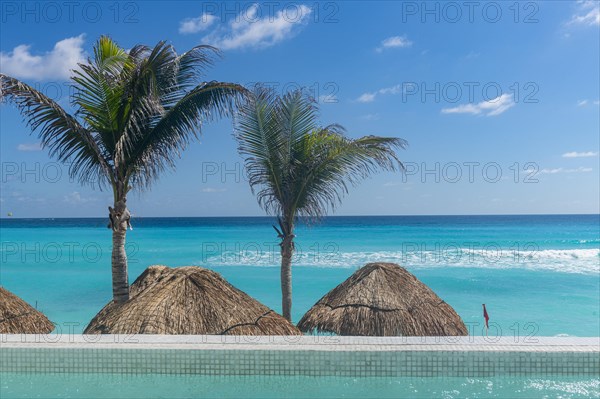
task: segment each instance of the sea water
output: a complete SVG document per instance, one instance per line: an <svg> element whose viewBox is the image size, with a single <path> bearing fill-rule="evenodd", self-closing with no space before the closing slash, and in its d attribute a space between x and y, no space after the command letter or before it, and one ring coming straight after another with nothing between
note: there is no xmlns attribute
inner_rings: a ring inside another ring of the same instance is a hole
<svg viewBox="0 0 600 399"><path fill-rule="evenodd" d="M408 216L330 217L318 223L299 225L296 230L296 250L293 261L293 318L296 322L316 301L366 263L381 261L400 263L432 289L458 312L474 336L483 334L482 303L486 304L490 317L490 336L513 336L517 339L539 336L600 336L600 215L522 215L517 216ZM111 298L111 231L106 227L107 219L2 219L0 223L1 257L0 284L44 312L57 326L56 332L80 333L90 320ZM279 249L273 218L217 218L137 218L132 221L134 229L127 234L127 248L131 283L148 265L159 264L171 266L195 265L212 269L220 273L232 284L273 309L280 312Z"/></svg>

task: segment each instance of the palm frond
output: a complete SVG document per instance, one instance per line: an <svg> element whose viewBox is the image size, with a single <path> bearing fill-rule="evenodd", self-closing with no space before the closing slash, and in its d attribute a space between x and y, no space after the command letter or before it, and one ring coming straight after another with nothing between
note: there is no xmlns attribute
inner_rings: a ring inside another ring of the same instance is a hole
<svg viewBox="0 0 600 399"><path fill-rule="evenodd" d="M215 47L207 45L199 45L184 53L178 56L176 61L177 69L177 79L179 90L185 91L192 89L201 81L209 67L213 66L215 59L221 56L220 51Z"/></svg>
<svg viewBox="0 0 600 399"><path fill-rule="evenodd" d="M74 71L73 79L75 90L72 104L78 108L77 116L83 120L90 130L98 133L102 137L99 141L105 153L113 155L122 130L119 118L122 112L121 101L124 91L123 76L131 67L130 56L120 48L109 37L103 36L94 45L94 59L85 64L80 64L79 69ZM109 159L114 163L114 156Z"/></svg>
<svg viewBox="0 0 600 399"><path fill-rule="evenodd" d="M115 42L107 36L101 36L96 43L94 47L94 60L88 63L93 63L100 70L109 71L111 75L118 76L121 70L127 62L129 58L129 56L125 50L118 46L116 42Z"/></svg>
<svg viewBox="0 0 600 399"><path fill-rule="evenodd" d="M3 96L15 102L34 131L38 129L43 144L51 149L51 155L56 155L60 160L72 162L71 171L81 177L103 174L120 196L134 184L139 189L146 188L166 167L173 167L176 158L189 142L200 134L203 123L230 115L247 91L242 86L231 83L198 81L220 52L211 46L197 46L179 56L172 46L163 41L152 47L137 45L127 52L110 38L102 35L95 44L92 58L75 70L72 78L74 93L72 105L77 110L74 116L69 115L55 102L15 79L1 75Z"/></svg>
<svg viewBox="0 0 600 399"><path fill-rule="evenodd" d="M132 176L138 185L145 187L166 168L174 166L174 160L187 146L191 140L198 137L202 130L202 124L207 121L211 121L223 117L231 116L235 108L235 104L239 102L246 91L242 86L236 84L220 82L210 82L199 85L188 93L176 104L165 112L151 129L141 136L136 136L135 140L131 146L133 150L124 154L128 167L128 175Z"/></svg>
<svg viewBox="0 0 600 399"><path fill-rule="evenodd" d="M335 126L333 131L326 128L314 132L306 137L303 143L299 144L300 152L301 166L294 171L294 195L295 201L290 207L303 216L318 218L322 217L328 210L334 210L348 191L349 185L355 186L371 175L380 171L390 171L403 170L404 166L396 154L397 150L406 148L407 143L403 139L373 136L367 136L357 139L350 139L339 133L339 127Z"/></svg>
<svg viewBox="0 0 600 399"><path fill-rule="evenodd" d="M240 111L236 117L235 130L235 136L238 143L238 151L244 157L246 170L251 189L256 195L260 205L269 212L279 213L281 203L285 200L283 153L288 144L287 137L281 133L281 127L279 123L281 113L278 112L279 100L274 91L263 87L257 86L252 94L248 97L246 102L240 107Z"/></svg>
<svg viewBox="0 0 600 399"><path fill-rule="evenodd" d="M286 164L293 162L294 156L294 148L298 142L300 140L314 130L317 125L317 111L316 102L310 97L300 90L296 90L285 94L282 98L277 101L277 125L283 138L287 140L286 149L283 154L284 158L282 161ZM284 173L289 169L285 168Z"/></svg>
<svg viewBox="0 0 600 399"><path fill-rule="evenodd" d="M69 172L71 177L83 183L103 183L106 179L110 180L110 169L96 141L94 134L80 124L75 117L67 113L59 104L28 85L16 79L0 73L0 96L16 105L28 126L35 132L36 131L44 147L49 149L50 155L62 162L70 163Z"/></svg>
<svg viewBox="0 0 600 399"><path fill-rule="evenodd" d="M116 161L120 172L125 173L127 168L125 155L135 150L135 145L146 133L153 122L165 112L165 107L169 105L160 97L167 93L172 92L177 84L173 63L176 58L176 54L173 48L164 42L159 42L145 57L137 60L132 58L133 67L123 83L123 89L117 117L120 134L115 146Z"/></svg>
<svg viewBox="0 0 600 399"><path fill-rule="evenodd" d="M407 144L403 139L370 136L354 139L347 138L343 127L335 124L321 128L317 126L318 108L308 95L301 91L291 92L280 98L272 91L261 89L240 110L241 115L236 119L235 135L238 142L238 150L244 159L250 185L260 204L267 212L282 217L285 221L297 216L319 218L339 204L351 185L355 185L372 174L381 171L403 170L403 165L396 154L397 150L405 148Z"/></svg>

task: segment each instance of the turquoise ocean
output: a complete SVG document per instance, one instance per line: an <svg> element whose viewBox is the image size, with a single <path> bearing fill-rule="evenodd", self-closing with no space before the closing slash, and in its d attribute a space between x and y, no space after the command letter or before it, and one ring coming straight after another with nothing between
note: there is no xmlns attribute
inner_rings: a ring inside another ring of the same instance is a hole
<svg viewBox="0 0 600 399"><path fill-rule="evenodd" d="M434 290L440 297L456 309L474 335L483 334L482 302L486 304L490 315L490 336L513 336L517 339L529 339L536 336L600 336L600 215L505 215L499 216L398 216L330 217L317 224L300 224L297 229L297 247L293 267L293 317L295 321L327 292L367 262L386 261L400 263ZM111 298L110 256L111 236L104 219L5 219L0 220L1 261L0 284L44 312L57 326L56 333L80 333L91 319ZM131 283L148 265L161 264L172 266L196 265L212 269L220 273L231 283L275 310L280 312L279 254L273 218L262 217L210 218L135 218L127 239Z"/></svg>

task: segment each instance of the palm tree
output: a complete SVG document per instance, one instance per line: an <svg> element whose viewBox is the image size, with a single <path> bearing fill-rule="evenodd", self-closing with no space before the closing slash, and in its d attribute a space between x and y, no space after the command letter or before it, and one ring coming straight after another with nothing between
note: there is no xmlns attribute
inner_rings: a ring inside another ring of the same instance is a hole
<svg viewBox="0 0 600 399"><path fill-rule="evenodd" d="M211 81L206 83L201 79L206 68L211 65L219 50L209 46L197 46L179 56L171 45L161 41L153 48L140 44L126 51L109 38L104 36L95 43L93 57L74 71L71 80L74 94L71 103L76 112L71 115L56 102L17 79L0 74L1 98L14 102L32 131L36 131L44 147L60 161L70 163L69 175L81 183L113 189L114 205L109 208L109 226L112 230L112 276L113 300L118 303L128 301L129 291L125 238L130 216L126 203L128 191L133 188L140 190L148 189L163 170L174 167L175 159L200 132L203 122L232 114L236 101L244 95L245 89L237 84Z"/></svg>
<svg viewBox="0 0 600 399"><path fill-rule="evenodd" d="M313 100L301 90L293 91L281 97L264 88L258 88L240 108L240 114L235 123L235 135L238 142L238 150L245 161L245 166L252 191L256 194L259 204L267 213L277 216L278 227L274 226L280 239L282 307L284 317L291 321L292 294L291 265L294 248L294 226L299 217L317 220L339 204L351 185L355 185L378 170L402 170L403 166L396 154L396 150L405 148L407 144L403 139L371 136L352 139L344 136L344 130L340 125L319 126L317 120L318 109Z"/></svg>

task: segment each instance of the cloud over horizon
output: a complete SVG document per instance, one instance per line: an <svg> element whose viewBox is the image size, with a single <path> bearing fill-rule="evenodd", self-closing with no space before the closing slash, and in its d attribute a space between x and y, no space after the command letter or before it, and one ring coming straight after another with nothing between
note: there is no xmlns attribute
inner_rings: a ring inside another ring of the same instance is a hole
<svg viewBox="0 0 600 399"><path fill-rule="evenodd" d="M93 197L88 197L82 196L80 192L78 191L73 191L63 197L63 202L73 205L88 204L86 203L94 202L98 201L98 199Z"/></svg>

